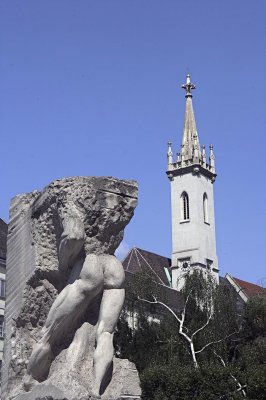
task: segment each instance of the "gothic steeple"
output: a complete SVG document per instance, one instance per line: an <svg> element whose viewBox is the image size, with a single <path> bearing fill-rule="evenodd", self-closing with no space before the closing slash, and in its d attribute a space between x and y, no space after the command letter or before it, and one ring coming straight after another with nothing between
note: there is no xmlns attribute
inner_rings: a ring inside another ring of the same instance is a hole
<svg viewBox="0 0 266 400"><path fill-rule="evenodd" d="M201 148L198 135L192 101L192 90L196 89L196 87L191 81L190 75L187 73L186 79L186 83L181 86L186 92L185 96L186 100L185 109L184 124L181 149L176 160L173 160L173 155L171 146L168 145L168 169L167 173L170 180L176 175L180 175L186 172L192 171L197 174L200 173L210 178L213 183L216 177L214 162L213 146L210 147L209 159L209 163L206 162L207 157L206 153L205 146Z"/></svg>
<svg viewBox="0 0 266 400"><path fill-rule="evenodd" d="M181 86L186 92L186 101L185 116L183 134L182 142L183 156L184 160L187 160L200 157L200 146L197 131L195 118L193 108L192 97L192 90L197 87L191 82L189 73L187 74L186 83Z"/></svg>

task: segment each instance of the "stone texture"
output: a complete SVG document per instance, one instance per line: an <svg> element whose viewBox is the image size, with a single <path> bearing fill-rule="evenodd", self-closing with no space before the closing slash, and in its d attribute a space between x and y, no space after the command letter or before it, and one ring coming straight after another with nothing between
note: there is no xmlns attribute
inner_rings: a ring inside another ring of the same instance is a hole
<svg viewBox="0 0 266 400"><path fill-rule="evenodd" d="M65 398L68 400L87 399L91 389L92 383L92 360L94 348L95 326L85 322L77 331L73 340L69 347L61 352L53 362L48 379L34 388L31 393L24 393L15 398L18 400L30 400L43 395L56 397L61 399ZM112 379L102 395L102 400L124 398L138 398L141 393L139 382L138 373L134 364L125 359L114 358L112 370L107 378Z"/></svg>
<svg viewBox="0 0 266 400"><path fill-rule="evenodd" d="M20 392L22 378L26 371L27 365L33 346L38 340L49 311L55 299L68 282L70 271L64 271L59 268L58 251L65 221L76 216L83 222L85 231L84 254L113 254L123 237L123 230L133 215L134 209L137 203L137 184L133 181L119 180L114 178L76 177L54 181L41 192L36 191L15 197L11 202L8 242L7 281L6 332L3 377L3 399L11 398ZM56 349L57 356L51 366L48 380L36 386L32 392L18 395L20 399L42 398L50 396L54 399L58 398L76 399L88 396L91 383L92 354L94 347L95 325L97 321L99 304L101 300L100 294L94 303L75 323L72 330L64 333ZM115 359L113 366L113 380L104 393L103 398L117 398L121 395L140 395L140 390L136 368L126 360ZM49 393L44 391L49 388Z"/></svg>
<svg viewBox="0 0 266 400"><path fill-rule="evenodd" d="M65 389L69 394L69 400L75 399L75 396L81 397L85 396L89 392L92 385L92 360L94 348L94 342L91 338L95 338L95 327L85 322L76 333L73 341L67 350L62 351L54 362L47 381L64 391ZM137 371L133 363L129 362L128 360L115 358L112 369L106 378L112 380L102 395L103 400L112 397L117 398L121 395L140 394L139 380ZM69 378L71 375L71 385ZM74 386L75 390L73 391Z"/></svg>

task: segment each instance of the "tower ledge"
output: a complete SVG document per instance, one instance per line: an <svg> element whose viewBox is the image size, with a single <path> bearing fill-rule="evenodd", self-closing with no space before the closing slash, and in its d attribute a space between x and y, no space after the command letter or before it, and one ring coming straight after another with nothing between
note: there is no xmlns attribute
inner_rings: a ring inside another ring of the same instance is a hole
<svg viewBox="0 0 266 400"><path fill-rule="evenodd" d="M195 175L203 175L209 178L213 184L215 182L217 174L213 171L213 169L211 165L207 164L204 165L202 161L197 162L199 163L193 162L192 160L188 160L184 162L179 162L173 163L168 165L168 169L166 173L169 179L172 180L173 177L178 176L189 173L191 173Z"/></svg>

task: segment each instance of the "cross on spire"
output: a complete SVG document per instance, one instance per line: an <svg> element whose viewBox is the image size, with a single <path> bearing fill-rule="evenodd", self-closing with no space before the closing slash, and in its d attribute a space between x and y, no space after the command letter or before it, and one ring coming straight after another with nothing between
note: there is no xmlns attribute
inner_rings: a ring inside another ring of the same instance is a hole
<svg viewBox="0 0 266 400"><path fill-rule="evenodd" d="M187 74L186 79L186 84L184 84L183 83L182 88L186 90L186 97L189 96L193 97L192 96L191 90L196 89L196 87L192 82L191 84L190 75L191 74Z"/></svg>

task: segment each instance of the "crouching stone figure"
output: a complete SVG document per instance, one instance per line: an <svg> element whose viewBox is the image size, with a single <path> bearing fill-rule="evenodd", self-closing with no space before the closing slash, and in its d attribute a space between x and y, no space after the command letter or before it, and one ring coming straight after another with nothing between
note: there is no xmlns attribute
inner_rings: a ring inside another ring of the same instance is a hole
<svg viewBox="0 0 266 400"><path fill-rule="evenodd" d="M33 268L24 284L21 307L11 336L22 340L22 348L26 338L33 343L33 351L25 346L24 353L29 355L21 372L23 388L26 392L31 391L39 383L45 381L49 375L51 364L62 349L66 348L65 338L87 321L84 315L98 303L95 351L93 355L92 382L89 395L94 398L100 398L103 382L112 362L114 354L113 341L114 331L124 303L125 295L124 283L125 277L122 263L113 254L123 237L123 230L133 215L137 202L137 183L130 181L123 181L112 178L78 177L77 178L67 178L53 182L40 193L35 193L25 203L25 196L20 200L26 210L24 214L24 225L27 224L31 243L34 247L34 256ZM21 324L21 319L28 320L25 314L34 296L34 291L41 292L40 285L54 297L50 308L42 311L41 299L37 294L35 298L38 304L39 320L31 325ZM19 221L13 231L20 229ZM28 261L26 256L22 263L22 267ZM15 365L10 362L9 372ZM14 349L11 347L11 354L14 358ZM12 250L12 242L9 247ZM26 297L30 292L30 298Z"/></svg>

